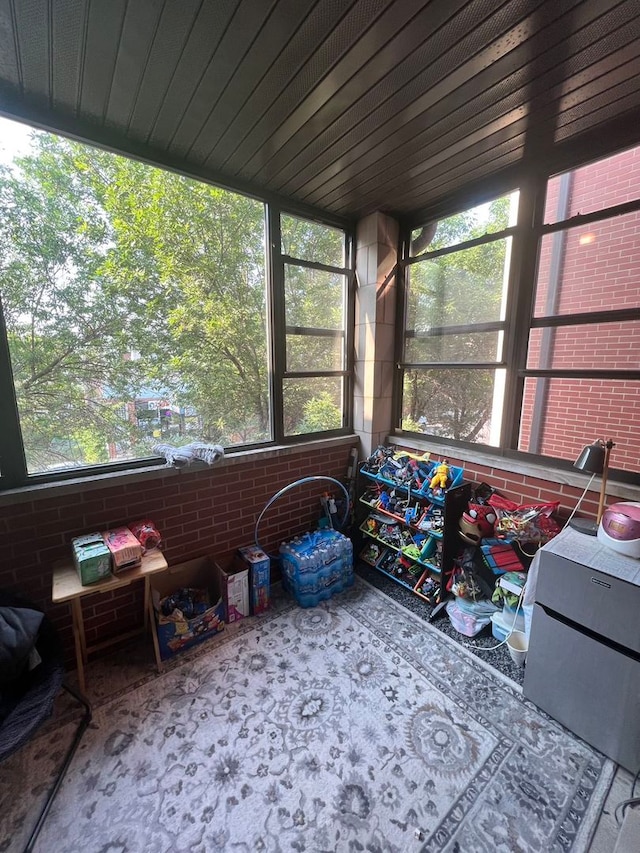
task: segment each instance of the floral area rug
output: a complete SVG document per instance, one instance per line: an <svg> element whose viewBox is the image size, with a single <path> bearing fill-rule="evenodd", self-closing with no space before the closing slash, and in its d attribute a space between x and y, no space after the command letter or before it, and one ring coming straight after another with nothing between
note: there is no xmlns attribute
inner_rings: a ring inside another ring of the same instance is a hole
<svg viewBox="0 0 640 853"><path fill-rule="evenodd" d="M244 620L235 631L225 631L177 667L98 707L35 847L39 853L100 853L253 851L431 853L437 851L515 853L585 850L613 774L613 764L525 701L518 686L496 673L455 643L359 579L353 589L309 610L284 600L262 618ZM27 773L34 789L49 775L62 734L54 732L32 748ZM10 802L0 824L4 832L17 829ZM6 834L1 850L15 849Z"/></svg>

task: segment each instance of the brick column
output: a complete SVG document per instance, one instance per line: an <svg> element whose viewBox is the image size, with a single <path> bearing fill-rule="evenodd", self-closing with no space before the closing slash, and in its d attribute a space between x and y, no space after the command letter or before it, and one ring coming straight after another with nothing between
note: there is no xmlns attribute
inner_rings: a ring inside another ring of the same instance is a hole
<svg viewBox="0 0 640 853"><path fill-rule="evenodd" d="M361 220L357 225L355 348L354 430L360 437L362 454L366 457L380 444L384 443L393 428L392 409L396 307L396 277L393 271L397 261L398 237L398 222L382 213L376 212Z"/></svg>

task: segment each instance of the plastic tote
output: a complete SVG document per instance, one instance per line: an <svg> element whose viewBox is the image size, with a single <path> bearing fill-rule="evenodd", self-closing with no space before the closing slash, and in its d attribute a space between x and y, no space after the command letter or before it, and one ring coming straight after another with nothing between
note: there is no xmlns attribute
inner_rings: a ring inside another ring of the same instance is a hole
<svg viewBox="0 0 640 853"><path fill-rule="evenodd" d="M458 607L457 600L453 599L446 604L446 610L452 625L457 631L465 636L472 637L479 633L485 627L490 623L490 614L477 615L471 612L462 610Z"/></svg>

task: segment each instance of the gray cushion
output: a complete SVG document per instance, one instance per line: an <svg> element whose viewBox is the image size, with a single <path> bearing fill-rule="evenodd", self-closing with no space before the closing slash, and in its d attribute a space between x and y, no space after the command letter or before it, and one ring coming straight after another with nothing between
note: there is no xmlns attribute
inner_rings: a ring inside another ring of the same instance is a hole
<svg viewBox="0 0 640 853"><path fill-rule="evenodd" d="M43 617L43 613L32 609L19 607L0 607L0 684L6 684L20 675L25 668L30 654L37 639Z"/></svg>

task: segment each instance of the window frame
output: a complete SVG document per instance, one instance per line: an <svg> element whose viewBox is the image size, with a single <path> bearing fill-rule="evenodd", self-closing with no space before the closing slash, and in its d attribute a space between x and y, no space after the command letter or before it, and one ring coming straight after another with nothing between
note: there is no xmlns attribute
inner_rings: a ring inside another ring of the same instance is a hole
<svg viewBox="0 0 640 853"><path fill-rule="evenodd" d="M211 180L207 176L126 152L53 128L32 125L19 119L13 119L34 129L71 139L91 147L104 149L115 155L138 160L150 167L165 170L211 186L251 198L264 205L267 342L269 377L271 440L232 446L224 449L227 455L326 438L338 437L352 433L353 415L353 374L354 366L353 343L355 311L355 226L351 220L261 192ZM300 375L286 372L286 334L284 327L284 257L281 252L280 215L291 215L340 230L344 235L345 269L295 260L299 264L335 271L347 275L345 315L345 362L343 371L322 371L299 374L304 378L320 375L338 375L343 377L342 426L336 429L290 436L283 435L283 379ZM7 490L74 480L87 480L102 475L165 466L167 460L153 455L137 459L58 469L54 472L29 473L23 444L18 407L13 380L7 333L0 295L0 452L0 493Z"/></svg>
<svg viewBox="0 0 640 853"><path fill-rule="evenodd" d="M268 228L272 275L273 319L271 326L273 338L272 402L276 417L273 426L274 442L278 444L298 443L322 437L331 437L349 433L353 422L353 378L354 362L355 282L354 232L323 218L306 216L286 206L276 208L271 206L268 211ZM344 275L346 280L345 297L344 326L343 331L311 328L289 327L286 324L285 271L287 265L296 266ZM287 379L311 379L318 377L342 377L342 425L339 429L292 435L284 435L284 384ZM328 264L300 259L283 253L280 224L282 215L289 215L343 230L345 238L344 249L345 267L338 267ZM344 368L340 370L291 371L287 369L286 338L292 328L298 329L297 334L315 336L324 331L332 337L344 337Z"/></svg>
<svg viewBox="0 0 640 853"><path fill-rule="evenodd" d="M513 300L512 296L517 264L515 257L516 240L521 231L522 197L521 187L517 224L445 248L410 256L411 234L416 225L405 224L401 230L400 259L398 266L398 321L396 339L396 379L394 393L395 428L399 434L432 438L437 442L468 448L485 449L489 452L499 452L499 448L492 445L463 441L425 433L417 433L402 429L402 403L405 371L410 370L505 370L507 386L509 382L510 340L508 329L512 326ZM474 247L508 239L512 240L508 283L504 319L483 323L475 323L446 327L442 334L466 332L499 331L504 335L501 359L489 362L409 362L404 359L404 347L406 336L406 320L408 287L407 272L413 265L434 258L452 254ZM448 212L437 215L439 220L467 211L485 200L471 202L465 209L458 206ZM505 403L500 433L504 436L507 402L512 395L505 388ZM487 203L505 196L518 189L514 187L486 198Z"/></svg>
<svg viewBox="0 0 640 853"><path fill-rule="evenodd" d="M639 309L618 309L534 317L534 309L539 261L543 238L548 235L640 210L640 197L585 214L579 214L551 223L544 223L545 202L549 183L552 179L590 164L605 160L636 146L626 146L586 159L562 164L562 168L544 173L539 169L512 181L509 185L487 190L480 196L469 196L466 204L459 198L454 206L442 206L432 213L428 210L401 222L398 271L398 295L396 335L396 372L394 386L394 431L398 436L418 438L454 448L462 448L501 457L569 470L574 466L570 460L520 450L518 446L526 378L612 379L640 382L640 370L622 369L586 369L574 368L536 369L527 367L529 339L531 330L638 319ZM512 236L511 266L509 272L502 362L422 364L403 361L406 330L407 270L415 263L425 259L505 237ZM401 428L404 378L406 369L497 369L503 367L506 372L504 400L499 446L465 441L427 433L419 433ZM431 253L409 256L412 231L428 222L439 221L520 189L517 223L514 227ZM612 480L640 486L640 473L611 468L609 474ZM593 437L585 435L585 443Z"/></svg>

